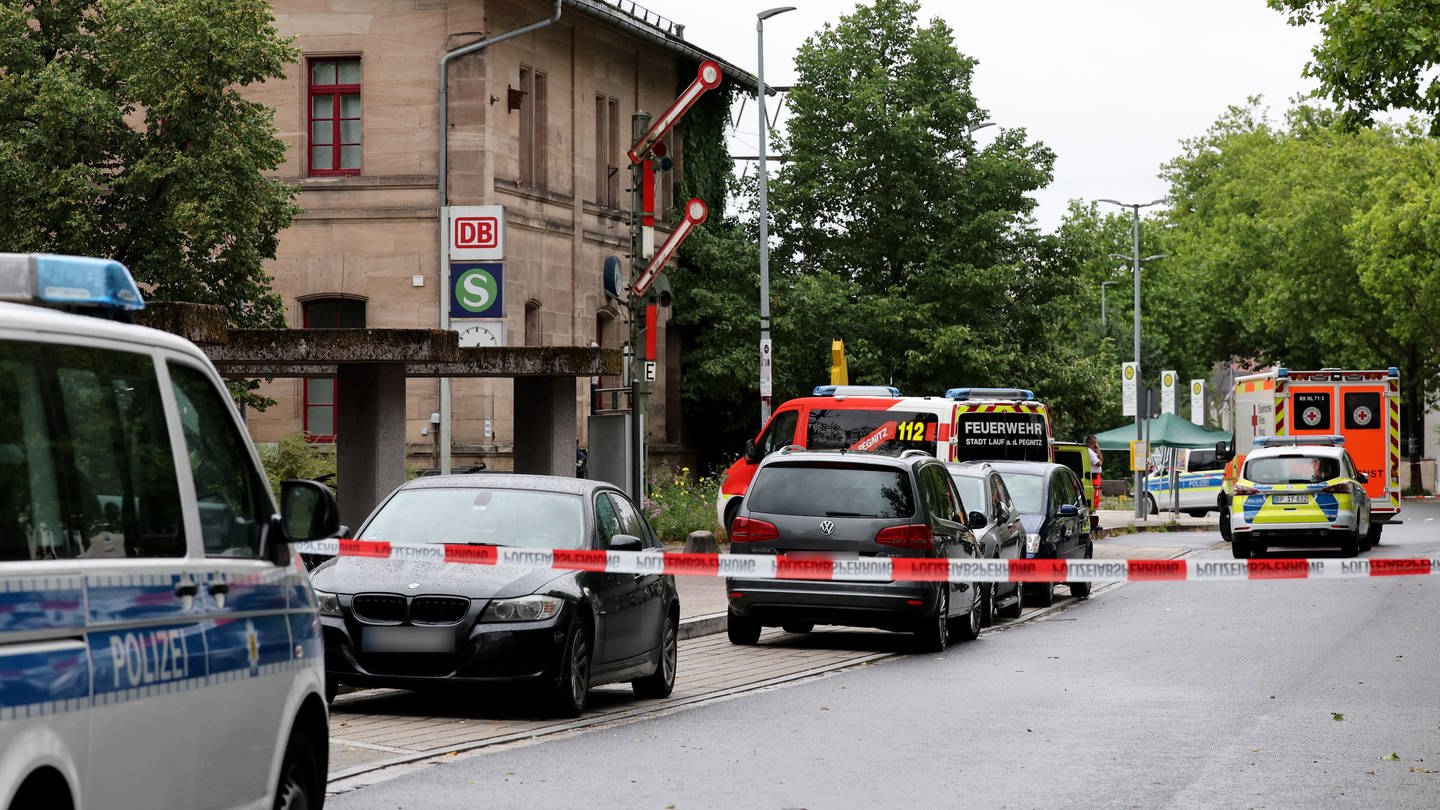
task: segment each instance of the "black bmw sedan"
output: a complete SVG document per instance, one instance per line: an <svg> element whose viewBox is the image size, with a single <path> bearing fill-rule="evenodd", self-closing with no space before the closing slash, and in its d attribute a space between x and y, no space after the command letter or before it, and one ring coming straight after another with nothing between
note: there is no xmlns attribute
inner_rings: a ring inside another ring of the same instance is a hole
<svg viewBox="0 0 1440 810"><path fill-rule="evenodd" d="M320 604L329 695L342 685L421 689L437 683L538 687L558 714L580 715L593 685L629 681L638 697L660 698L672 693L677 663L679 604L673 577L339 556L310 573ZM658 550L661 544L630 499L614 486L601 481L533 475L484 474L415 478L395 490L366 518L355 539L400 543L492 545L535 549Z"/></svg>

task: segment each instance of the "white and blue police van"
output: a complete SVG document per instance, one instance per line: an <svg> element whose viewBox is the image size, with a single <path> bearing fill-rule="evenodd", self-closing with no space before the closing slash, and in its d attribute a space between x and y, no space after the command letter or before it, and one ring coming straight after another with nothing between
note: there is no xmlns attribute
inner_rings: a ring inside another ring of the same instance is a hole
<svg viewBox="0 0 1440 810"><path fill-rule="evenodd" d="M197 347L178 336L122 322L144 302L129 272L118 262L92 258L0 253L0 809L321 807L329 746L322 650L315 595L291 543L333 536L339 528L334 498L324 484L287 480L278 510L258 458L218 373Z"/></svg>

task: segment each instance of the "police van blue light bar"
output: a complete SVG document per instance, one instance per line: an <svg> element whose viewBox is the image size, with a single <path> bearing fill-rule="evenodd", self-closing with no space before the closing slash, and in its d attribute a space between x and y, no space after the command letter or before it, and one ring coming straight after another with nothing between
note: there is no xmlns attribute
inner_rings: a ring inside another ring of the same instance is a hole
<svg viewBox="0 0 1440 810"><path fill-rule="evenodd" d="M957 400L984 399L1035 400L1034 392L1027 389L966 387L947 389L944 394L944 398Z"/></svg>
<svg viewBox="0 0 1440 810"><path fill-rule="evenodd" d="M1281 447L1311 445L1328 446L1344 446L1345 440L1342 435L1328 434L1327 435L1271 436L1256 437L1253 441L1254 446L1258 448L1269 447Z"/></svg>
<svg viewBox="0 0 1440 810"><path fill-rule="evenodd" d="M0 299L59 307L90 307L120 311L137 311L144 308L144 302L138 287L127 268L119 262L107 259L65 255L0 253Z"/></svg>
<svg viewBox="0 0 1440 810"><path fill-rule="evenodd" d="M824 397L855 396L886 397L897 398L901 396L899 389L891 386L868 385L821 385L814 388L811 396Z"/></svg>

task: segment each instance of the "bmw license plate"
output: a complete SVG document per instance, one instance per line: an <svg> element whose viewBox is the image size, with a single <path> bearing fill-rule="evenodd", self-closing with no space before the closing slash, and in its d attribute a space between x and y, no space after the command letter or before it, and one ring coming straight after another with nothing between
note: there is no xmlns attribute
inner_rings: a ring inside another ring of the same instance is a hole
<svg viewBox="0 0 1440 810"><path fill-rule="evenodd" d="M367 627L362 630L361 644L363 651L379 653L450 653L454 651L454 632L451 627L382 626L380 627Z"/></svg>
<svg viewBox="0 0 1440 810"><path fill-rule="evenodd" d="M1309 494L1292 494L1290 495L1273 495L1271 499L1273 504L1282 505L1299 505L1308 504L1310 500Z"/></svg>

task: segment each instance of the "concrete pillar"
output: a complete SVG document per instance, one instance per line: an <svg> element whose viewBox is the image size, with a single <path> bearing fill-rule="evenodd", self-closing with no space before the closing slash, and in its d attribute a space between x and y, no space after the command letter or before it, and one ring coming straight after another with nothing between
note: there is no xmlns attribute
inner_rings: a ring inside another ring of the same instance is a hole
<svg viewBox="0 0 1440 810"><path fill-rule="evenodd" d="M577 429L574 377L518 377L514 379L514 469L516 473L544 474L574 477L576 470L575 466Z"/></svg>
<svg viewBox="0 0 1440 810"><path fill-rule="evenodd" d="M336 439L337 449L337 499L342 523L354 531L380 500L405 480L405 373L403 364L353 364L339 366L337 376Z"/></svg>

